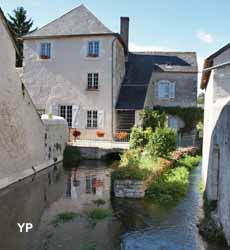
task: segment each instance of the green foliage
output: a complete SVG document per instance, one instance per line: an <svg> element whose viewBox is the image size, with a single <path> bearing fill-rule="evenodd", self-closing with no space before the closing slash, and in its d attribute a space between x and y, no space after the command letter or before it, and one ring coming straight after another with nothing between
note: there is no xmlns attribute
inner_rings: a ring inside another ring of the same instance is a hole
<svg viewBox="0 0 230 250"><path fill-rule="evenodd" d="M147 189L146 192L146 197L152 199L156 202L167 205L174 204L182 198L184 197L188 190L189 182L189 172L186 167L181 167L179 168L171 169L157 179L153 181Z"/></svg>
<svg viewBox="0 0 230 250"><path fill-rule="evenodd" d="M76 214L78 213L70 212L63 212L65 213L58 214L54 219L52 222L52 225L56 227L60 225L73 220L80 215Z"/></svg>
<svg viewBox="0 0 230 250"><path fill-rule="evenodd" d="M80 250L96 250L96 243L92 242L93 243L87 243L83 245L81 245Z"/></svg>
<svg viewBox="0 0 230 250"><path fill-rule="evenodd" d="M151 128L154 130L158 127L164 128L166 121L166 117L165 113L157 111L153 111L152 109L146 108L140 114L141 119L142 117L143 123L143 128L145 129L150 127Z"/></svg>
<svg viewBox="0 0 230 250"><path fill-rule="evenodd" d="M63 164L65 168L70 168L75 167L79 164L80 160L80 152L78 148L76 147L70 146L66 146L64 153L64 157Z"/></svg>
<svg viewBox="0 0 230 250"><path fill-rule="evenodd" d="M168 156L170 152L172 152L175 148L176 150L176 133L173 129L169 128L156 128L155 132L151 134L151 136L147 145L146 144L146 149L152 156L157 157L161 157Z"/></svg>
<svg viewBox="0 0 230 250"><path fill-rule="evenodd" d="M177 116L182 120L184 121L185 125L184 127L180 129L180 132L184 133L185 132L189 132L194 129L196 128L196 126L200 121L203 122L203 117L204 113L203 109L195 107L182 107L176 106L178 107L169 107L157 106L159 107L154 107L154 109L160 111L158 112L163 112L167 114L169 114L173 116Z"/></svg>
<svg viewBox="0 0 230 250"><path fill-rule="evenodd" d="M93 203L97 205L98 206L104 205L106 202L104 199L99 199L101 198L94 200L93 199Z"/></svg>
<svg viewBox="0 0 230 250"><path fill-rule="evenodd" d="M197 155L198 156L186 156L178 160L177 163L178 166L183 166L185 167L190 171L196 167L199 163L201 160L201 156Z"/></svg>
<svg viewBox="0 0 230 250"><path fill-rule="evenodd" d="M135 149L124 151L123 155L122 153L121 155L120 166L123 167L137 167L139 164L141 154L141 150L137 148L138 149Z"/></svg>
<svg viewBox="0 0 230 250"><path fill-rule="evenodd" d="M198 122L197 126L196 124L197 133L199 138L203 138L203 122L199 121L201 122Z"/></svg>
<svg viewBox="0 0 230 250"><path fill-rule="evenodd" d="M90 223L93 225L94 225L98 224L96 223L107 218L113 217L112 216L112 211L110 209L102 208L96 208L92 210L91 210L88 215Z"/></svg>
<svg viewBox="0 0 230 250"><path fill-rule="evenodd" d="M37 29L31 30L33 23L32 19L28 19L27 21L27 11L22 7L18 7L18 8L13 10L13 16L9 14L8 13L9 20L8 18L8 23L16 42L20 55L17 55L17 62L16 66L18 67L22 67L23 47L23 42L17 38L21 37L29 33L30 32L32 32Z"/></svg>

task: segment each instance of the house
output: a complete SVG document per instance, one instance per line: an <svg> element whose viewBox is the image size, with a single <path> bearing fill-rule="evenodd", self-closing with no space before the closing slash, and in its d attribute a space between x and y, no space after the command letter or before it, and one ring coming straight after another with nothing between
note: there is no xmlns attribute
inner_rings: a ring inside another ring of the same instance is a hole
<svg viewBox="0 0 230 250"><path fill-rule="evenodd" d="M230 121L230 87L229 83L230 79L230 43L229 43L218 51L210 56L205 60L201 84L201 89L205 90L205 104L203 148L203 153L202 172L204 181L206 184L207 199L217 206L212 213L218 226L223 229L223 230L229 245L230 243L230 198L229 194L230 190L229 182L230 178L230 170L229 166L230 158L230 139L229 135Z"/></svg>
<svg viewBox="0 0 230 250"><path fill-rule="evenodd" d="M185 53L177 52L165 52L133 53L128 51L129 33L129 17L121 17L120 28L120 33L112 32L98 20L96 16L83 5L80 6L36 31L24 37L24 72L23 77L37 108L40 113L50 112L61 115L67 119L70 130L77 129L81 132L80 139L116 140L121 138L117 136L120 132L128 134L133 125L140 123L139 112L145 107L157 105L190 106L196 106L197 76L197 69L196 54L192 52ZM175 118L171 123L174 127L179 126Z"/></svg>

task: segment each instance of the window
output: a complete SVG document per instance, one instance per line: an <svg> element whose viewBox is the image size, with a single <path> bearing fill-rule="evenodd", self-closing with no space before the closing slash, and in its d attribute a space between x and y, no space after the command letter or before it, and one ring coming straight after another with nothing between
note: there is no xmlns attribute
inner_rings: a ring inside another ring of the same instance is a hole
<svg viewBox="0 0 230 250"><path fill-rule="evenodd" d="M59 116L60 116L66 119L69 127L72 127L72 106L68 105L69 106L64 105L60 105L59 108Z"/></svg>
<svg viewBox="0 0 230 250"><path fill-rule="evenodd" d="M87 128L97 128L98 126L98 111L87 111Z"/></svg>
<svg viewBox="0 0 230 250"><path fill-rule="evenodd" d="M89 41L88 44L88 57L99 57L99 41Z"/></svg>
<svg viewBox="0 0 230 250"><path fill-rule="evenodd" d="M43 59L50 59L51 57L51 43L41 43L40 46L40 58Z"/></svg>
<svg viewBox="0 0 230 250"><path fill-rule="evenodd" d="M98 73L88 73L88 89L96 89L96 90L98 89L98 85L99 75Z"/></svg>
<svg viewBox="0 0 230 250"><path fill-rule="evenodd" d="M175 129L178 129L178 125L177 118L172 116L169 116L168 119L168 127Z"/></svg>
<svg viewBox="0 0 230 250"><path fill-rule="evenodd" d="M161 99L168 99L172 98L171 99L175 98L175 84L174 82L166 81L168 80L162 81L163 80L159 81L157 85L158 87L158 88L156 92L160 100Z"/></svg>

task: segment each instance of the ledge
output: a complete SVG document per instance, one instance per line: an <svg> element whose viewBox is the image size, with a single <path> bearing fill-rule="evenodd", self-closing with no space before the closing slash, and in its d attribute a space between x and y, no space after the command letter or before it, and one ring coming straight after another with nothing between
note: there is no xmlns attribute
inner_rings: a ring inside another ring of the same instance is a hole
<svg viewBox="0 0 230 250"><path fill-rule="evenodd" d="M52 160L47 161L34 167L32 165L32 167L21 172L13 175L9 177L7 177L0 179L0 190L4 189L10 186L27 178L44 170L54 165L63 161L63 156L58 156L56 161Z"/></svg>

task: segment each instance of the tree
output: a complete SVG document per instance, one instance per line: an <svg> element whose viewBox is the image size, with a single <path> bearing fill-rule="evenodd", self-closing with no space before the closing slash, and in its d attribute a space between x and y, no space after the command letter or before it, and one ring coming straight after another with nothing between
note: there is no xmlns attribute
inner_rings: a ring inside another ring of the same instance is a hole
<svg viewBox="0 0 230 250"><path fill-rule="evenodd" d="M14 37L19 51L19 55L16 56L16 65L17 67L21 67L22 66L23 50L23 44L22 40L17 39L20 38L25 35L36 30L38 28L31 30L33 23L32 19L27 19L27 12L23 7L19 7L13 10L13 15L8 14L9 17L8 22L10 28Z"/></svg>

